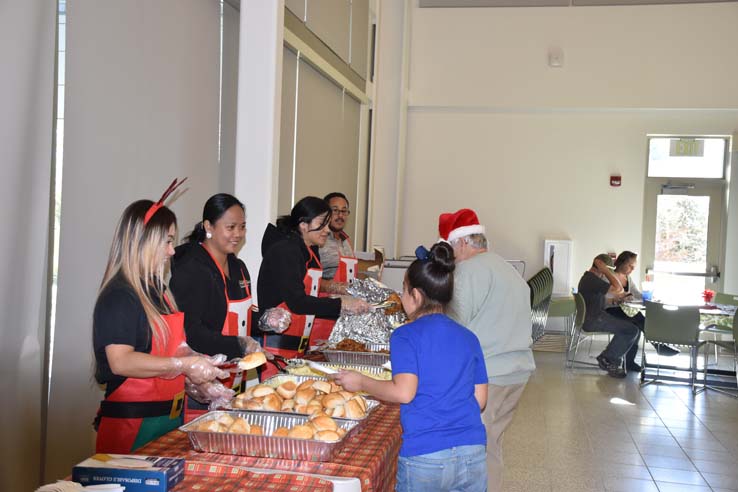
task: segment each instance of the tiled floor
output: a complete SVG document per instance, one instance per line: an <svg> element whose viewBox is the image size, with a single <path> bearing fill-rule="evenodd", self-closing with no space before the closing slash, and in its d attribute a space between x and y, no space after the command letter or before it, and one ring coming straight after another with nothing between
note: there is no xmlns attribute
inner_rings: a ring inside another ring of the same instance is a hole
<svg viewBox="0 0 738 492"><path fill-rule="evenodd" d="M687 386L654 384L641 388L636 374L621 380L613 379L596 369L564 369L564 354L535 352L538 370L530 380L504 444L505 471L505 491L559 492L638 491L683 492L738 491L738 400L712 391L693 396ZM625 401L617 404L614 397Z"/></svg>

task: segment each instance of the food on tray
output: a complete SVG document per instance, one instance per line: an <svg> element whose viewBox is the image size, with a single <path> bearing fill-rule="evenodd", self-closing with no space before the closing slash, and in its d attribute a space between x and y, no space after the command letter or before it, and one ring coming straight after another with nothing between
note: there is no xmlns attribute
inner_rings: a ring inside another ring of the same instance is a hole
<svg viewBox="0 0 738 492"><path fill-rule="evenodd" d="M316 414L303 424L296 425L291 428L285 427L279 427L272 432L272 437L287 437L301 439L313 439L330 442L340 440L346 433L345 429L339 427L335 420L324 414ZM222 415L214 419L200 421L195 430L199 431L238 434L265 435L263 427L255 424L249 424L245 418L234 418L228 415ZM223 424L223 417L229 418L232 422L229 427Z"/></svg>
<svg viewBox="0 0 738 492"><path fill-rule="evenodd" d="M266 363L266 358L264 352L255 352L245 355L238 363L239 369L246 370L252 369L262 365Z"/></svg>
<svg viewBox="0 0 738 492"><path fill-rule="evenodd" d="M371 351L365 344L355 340L349 338L341 341L335 345L335 350L343 351L356 352L365 352L384 353L388 354L390 351L386 350Z"/></svg>
<svg viewBox="0 0 738 492"><path fill-rule="evenodd" d="M314 370L308 366L298 366L294 367L288 367L287 370L290 374L303 376L320 377L324 376L324 374ZM392 380L392 375L391 371L384 370L381 372L375 372L367 370L358 370L356 371L375 379L382 380ZM355 370L352 367L351 370Z"/></svg>
<svg viewBox="0 0 738 492"><path fill-rule="evenodd" d="M402 303L399 294L393 292L388 298L385 302L390 305L384 309L386 315L390 315L399 313L403 311Z"/></svg>
<svg viewBox="0 0 738 492"><path fill-rule="evenodd" d="M285 382L275 388L262 384L251 387L245 392L235 397L231 404L233 408L239 409L276 411L300 413L311 415L320 415L361 419L366 415L367 403L363 396L343 390L341 386L332 381L327 381L308 379L298 386L292 381ZM282 398L282 394L292 394L294 398Z"/></svg>

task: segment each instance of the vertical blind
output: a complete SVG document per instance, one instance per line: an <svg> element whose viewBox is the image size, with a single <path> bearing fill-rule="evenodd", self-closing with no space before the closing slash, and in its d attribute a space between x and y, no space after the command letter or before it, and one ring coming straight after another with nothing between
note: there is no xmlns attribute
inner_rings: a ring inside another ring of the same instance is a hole
<svg viewBox="0 0 738 492"><path fill-rule="evenodd" d="M0 393L5 403L0 421L0 478L3 490L12 491L32 490L38 485L41 449L41 412L46 308L47 263L49 240L49 221L52 151L56 2L46 0L0 1L0 67L0 107L3 113L0 124L0 219L5 232L0 249Z"/></svg>

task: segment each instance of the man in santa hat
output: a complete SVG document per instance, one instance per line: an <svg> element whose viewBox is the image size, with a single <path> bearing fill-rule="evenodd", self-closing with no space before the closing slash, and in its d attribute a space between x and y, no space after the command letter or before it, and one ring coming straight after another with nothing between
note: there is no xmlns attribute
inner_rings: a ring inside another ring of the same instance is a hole
<svg viewBox="0 0 738 492"><path fill-rule="evenodd" d="M502 490L503 478L502 442L505 431L511 423L514 413L531 373L536 369L531 347L532 341L532 324L529 286L516 270L503 258L489 250L484 226L480 225L476 213L470 209L462 209L454 213L441 214L439 218L439 231L441 238L452 245L456 259L456 267L454 277L454 294L448 312L455 320L475 333L479 339L484 353L489 380L488 402L483 414L487 435L488 491L495 492Z"/></svg>

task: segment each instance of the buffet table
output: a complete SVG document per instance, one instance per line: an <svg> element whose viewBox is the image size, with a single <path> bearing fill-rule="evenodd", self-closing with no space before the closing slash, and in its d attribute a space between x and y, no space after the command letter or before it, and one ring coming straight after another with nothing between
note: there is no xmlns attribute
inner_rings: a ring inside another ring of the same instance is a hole
<svg viewBox="0 0 738 492"><path fill-rule="evenodd" d="M250 457L197 452L192 450L186 434L177 430L171 432L137 450L137 454L186 458L185 480L174 488L173 492L216 490L224 492L259 490L299 492L304 491L331 491L333 487L330 481L303 474L358 478L361 484L362 491L389 491L394 490L398 454L401 443L401 430L398 405L382 404L369 416L365 426L357 433L351 436L330 462L319 462ZM263 473L253 469L263 469Z"/></svg>

